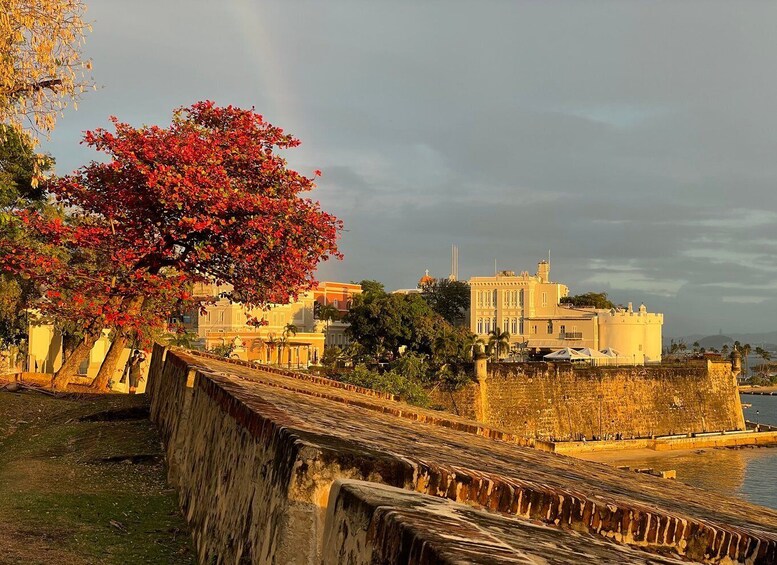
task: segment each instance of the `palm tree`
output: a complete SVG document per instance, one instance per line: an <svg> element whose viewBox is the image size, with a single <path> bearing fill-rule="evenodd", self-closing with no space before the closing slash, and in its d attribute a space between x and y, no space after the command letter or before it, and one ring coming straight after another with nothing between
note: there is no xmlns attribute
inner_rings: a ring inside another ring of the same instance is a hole
<svg viewBox="0 0 777 565"><path fill-rule="evenodd" d="M747 343L741 346L742 357L744 369L744 375L747 376L748 374L748 356L752 349L750 344Z"/></svg>
<svg viewBox="0 0 777 565"><path fill-rule="evenodd" d="M267 363L272 363L271 359L273 350L277 348L278 349L277 364L280 365L280 360L281 350L279 346L280 341L276 338L274 333L270 333L267 338L265 342L268 348Z"/></svg>
<svg viewBox="0 0 777 565"><path fill-rule="evenodd" d="M291 323L287 323L282 332L282 340L281 340L283 347L288 345L290 336L296 336L298 330L297 326ZM289 368L291 365L291 349L289 346L288 362ZM280 365L280 358L279 363Z"/></svg>
<svg viewBox="0 0 777 565"><path fill-rule="evenodd" d="M339 309L334 306L330 304L322 304L318 310L318 318L325 322L325 331L324 329L325 336L328 336L328 332L329 326L331 321L337 321L340 317L340 313Z"/></svg>
<svg viewBox="0 0 777 565"><path fill-rule="evenodd" d="M509 344L510 334L506 331L500 331L498 327L496 327L489 333L488 346L492 354L494 354L494 360L497 362L501 354L509 351Z"/></svg>

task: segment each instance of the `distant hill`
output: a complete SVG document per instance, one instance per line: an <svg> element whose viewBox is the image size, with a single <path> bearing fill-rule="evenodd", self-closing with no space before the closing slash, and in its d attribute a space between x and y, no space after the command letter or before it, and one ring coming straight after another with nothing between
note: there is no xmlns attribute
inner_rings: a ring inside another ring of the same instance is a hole
<svg viewBox="0 0 777 565"><path fill-rule="evenodd" d="M719 349L726 344L730 345L734 343L734 339L728 336L724 335L710 335L712 336L707 336L698 340L699 346L708 349L712 348Z"/></svg>
<svg viewBox="0 0 777 565"><path fill-rule="evenodd" d="M678 337L664 337L663 340L664 347L669 347L673 339L676 342L684 342L687 346L691 347L694 342L698 342L700 347L707 349L715 348L719 349L725 344L732 345L736 340L743 344L748 343L753 347L760 346L770 350L777 350L777 331L773 332L742 334L720 334L703 336L698 334Z"/></svg>

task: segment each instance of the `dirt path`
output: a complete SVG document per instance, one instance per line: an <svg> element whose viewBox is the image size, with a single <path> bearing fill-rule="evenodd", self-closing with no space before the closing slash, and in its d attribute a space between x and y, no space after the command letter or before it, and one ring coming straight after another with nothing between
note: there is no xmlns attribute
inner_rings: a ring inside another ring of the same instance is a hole
<svg viewBox="0 0 777 565"><path fill-rule="evenodd" d="M54 564L59 565L153 563L178 565L195 563L188 532L178 510L176 493L165 484L165 470L158 437L147 417L147 407L143 396L108 395L87 397L53 398L36 393L2 393L0 397L0 564Z"/></svg>

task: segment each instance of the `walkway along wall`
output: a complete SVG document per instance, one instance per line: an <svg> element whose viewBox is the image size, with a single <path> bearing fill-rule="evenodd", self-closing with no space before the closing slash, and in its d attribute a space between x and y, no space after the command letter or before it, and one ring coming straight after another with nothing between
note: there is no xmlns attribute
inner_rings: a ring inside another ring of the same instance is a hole
<svg viewBox="0 0 777 565"><path fill-rule="evenodd" d="M434 392L433 402L447 410L520 435L542 439L564 440L621 435L630 438L697 432L744 430L745 424L737 387L729 363L705 360L679 365L656 365L632 367L581 367L566 363L489 363L486 372L480 371L479 380L456 392Z"/></svg>
<svg viewBox="0 0 777 565"><path fill-rule="evenodd" d="M241 364L155 347L149 380L152 419L157 423L168 454L172 482L179 490L183 514L190 523L200 563L451 563L465 555L471 563L510 563L553 556L553 562L630 563L678 563L681 559L714 563L774 563L777 559L777 512L738 500L709 494L676 482L631 473L532 449L524 438L453 415L408 406L387 395L312 376L265 368L258 370Z"/></svg>

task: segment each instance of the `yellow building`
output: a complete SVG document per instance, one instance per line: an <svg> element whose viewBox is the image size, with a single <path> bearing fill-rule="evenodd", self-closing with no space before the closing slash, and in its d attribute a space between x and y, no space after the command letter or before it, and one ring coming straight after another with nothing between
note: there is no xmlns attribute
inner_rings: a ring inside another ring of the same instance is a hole
<svg viewBox="0 0 777 565"><path fill-rule="evenodd" d="M61 366L63 361L63 341L61 332L53 325L40 322L32 310L29 317L26 368L26 372L54 374ZM83 385L90 383L96 376L110 347L109 331L105 329L90 351L89 355L77 370L78 376L72 381ZM120 356L114 374L111 378L111 389L116 392L128 392L128 382L120 383L128 359L131 353L131 348L125 347ZM148 370L150 352L146 352L147 359L141 364L141 372L144 377L138 388L138 393L145 392L145 376Z"/></svg>
<svg viewBox="0 0 777 565"><path fill-rule="evenodd" d="M561 303L561 299L569 295L568 286L550 281L550 263L541 260L535 275L524 272L518 275L511 271L503 271L493 276L474 277L469 280L471 295L470 330L484 339L496 328L510 334L510 343L515 347L522 347L535 352L558 350L566 347L602 350L608 347L618 351L618 362L638 364L661 362L661 330L663 322L663 314L648 313L643 304L636 313L631 306L624 310L605 310L589 308L577 308Z"/></svg>
<svg viewBox="0 0 777 565"><path fill-rule="evenodd" d="M191 313L189 319L184 316L184 325L196 332L201 344L207 349L211 350L219 346L233 346L232 356L245 360L299 367L316 363L321 359L325 347L335 345L343 347L349 343L345 330L348 325L339 320L319 320L316 315L316 304L333 306L342 317L350 308L352 297L362 292L359 284L322 282L313 290L303 293L292 303L271 305L266 309L255 309L248 312L240 303L234 303L225 298L219 298L200 312ZM195 296L217 296L228 288L200 284L195 290ZM261 321L262 325L254 326L247 323L251 317Z"/></svg>

